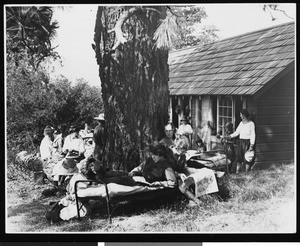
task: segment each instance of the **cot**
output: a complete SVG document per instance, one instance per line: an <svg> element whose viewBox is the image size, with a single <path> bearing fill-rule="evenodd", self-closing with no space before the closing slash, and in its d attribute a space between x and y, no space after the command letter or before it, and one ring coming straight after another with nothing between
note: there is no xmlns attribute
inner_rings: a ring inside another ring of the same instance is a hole
<svg viewBox="0 0 300 246"><path fill-rule="evenodd" d="M115 207L121 202L127 202L129 201L134 202L142 200L164 199L168 199L169 197L181 194L177 187L171 188L167 187L157 186L153 187L142 184L134 186L129 186L121 185L114 183L109 183L107 184L101 180L84 180L80 179L75 181L74 190L75 188L75 196L77 212L77 216L80 221L80 211L85 204L90 200L98 200L102 201L106 203L106 207L109 223L113 222L112 221L112 215L113 207ZM85 184L95 183L96 185L90 187ZM80 189L79 187L85 187L87 188Z"/></svg>

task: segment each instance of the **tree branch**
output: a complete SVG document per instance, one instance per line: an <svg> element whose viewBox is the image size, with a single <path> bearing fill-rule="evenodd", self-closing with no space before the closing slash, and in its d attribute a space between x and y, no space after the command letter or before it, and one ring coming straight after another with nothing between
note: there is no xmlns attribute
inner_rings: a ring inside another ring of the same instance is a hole
<svg viewBox="0 0 300 246"><path fill-rule="evenodd" d="M116 41L113 47L112 46L112 50L115 50L120 44L124 44L128 40L124 37L124 33L122 31L122 27L123 25L126 21L128 19L132 16L136 14L136 12L141 11L149 10L159 12L157 13L161 13L156 9L152 8L145 8L138 6L140 7L133 7L123 12L120 16L114 28L108 31L108 33L116 32L115 33L116 37Z"/></svg>

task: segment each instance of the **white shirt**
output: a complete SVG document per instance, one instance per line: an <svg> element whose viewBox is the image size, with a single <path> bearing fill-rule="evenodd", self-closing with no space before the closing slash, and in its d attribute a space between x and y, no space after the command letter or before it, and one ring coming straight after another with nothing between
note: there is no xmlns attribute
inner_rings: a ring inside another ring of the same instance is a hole
<svg viewBox="0 0 300 246"><path fill-rule="evenodd" d="M78 137L74 137L74 135L70 134L65 139L63 147L63 152L68 149L69 151L71 150L75 150L79 152L79 155L83 154L85 150L84 142L82 138Z"/></svg>
<svg viewBox="0 0 300 246"><path fill-rule="evenodd" d="M43 160L52 158L52 153L53 149L52 142L49 136L47 136L49 135L45 136L41 142L40 147L40 151L42 161Z"/></svg>
<svg viewBox="0 0 300 246"><path fill-rule="evenodd" d="M178 131L179 134L183 134L183 135L187 134L191 134L193 133L193 129L192 129L191 125L188 124L184 125L183 124L179 126Z"/></svg>
<svg viewBox="0 0 300 246"><path fill-rule="evenodd" d="M230 135L231 138L237 137L239 134L239 138L242 139L250 139L250 144L253 145L254 145L256 136L255 131L255 126L253 122L251 121L246 122L248 123L244 123L241 121L235 132Z"/></svg>

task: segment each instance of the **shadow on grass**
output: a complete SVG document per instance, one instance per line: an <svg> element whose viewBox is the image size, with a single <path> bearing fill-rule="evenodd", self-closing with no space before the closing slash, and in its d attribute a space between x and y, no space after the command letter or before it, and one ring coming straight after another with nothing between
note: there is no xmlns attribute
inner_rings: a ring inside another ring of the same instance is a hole
<svg viewBox="0 0 300 246"><path fill-rule="evenodd" d="M7 207L7 220L14 220L14 217L21 217L22 221L21 232L52 232L59 231L86 232L96 230L106 231L104 230L108 225L108 216L106 208L106 203L104 202L90 200L89 204L90 204L91 213L80 220L73 218L67 221L62 221L55 223L51 223L47 221L45 215L49 205L49 202L59 200L59 198L52 197L48 198L40 199L14 206ZM162 197L152 198L140 200L119 202L118 204L113 203L113 208L111 211L113 219L117 217L129 217L133 215L143 214L147 212L165 207L176 209L176 205L175 204L182 200L182 196L177 192L169 195L165 195Z"/></svg>
<svg viewBox="0 0 300 246"><path fill-rule="evenodd" d="M48 207L49 201L52 201L48 199L46 200L37 200L30 202L26 202L26 203L15 206L11 206L7 208L7 219L9 220L14 218L12 217L16 217L21 216L22 218L22 224L27 225L22 228L26 231L39 231L49 226L49 224L46 219L45 216Z"/></svg>
<svg viewBox="0 0 300 246"><path fill-rule="evenodd" d="M167 207L172 210L172 209L176 209L176 205L180 204L184 198L183 198L181 193L178 191L168 194L164 194L160 196L156 197L152 197L150 196L146 197L147 194L143 197L139 199L126 200L116 201L111 202L111 210L110 210L112 218L116 217L121 216L129 217L133 215L137 215L145 213L150 210L154 210L162 208ZM95 219L108 219L108 214L106 202L104 201L89 200L89 207L91 212L88 218Z"/></svg>

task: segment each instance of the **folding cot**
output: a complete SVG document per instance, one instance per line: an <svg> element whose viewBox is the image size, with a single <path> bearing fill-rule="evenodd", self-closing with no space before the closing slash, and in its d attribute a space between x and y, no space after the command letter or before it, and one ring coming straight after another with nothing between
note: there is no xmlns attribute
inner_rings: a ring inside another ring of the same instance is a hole
<svg viewBox="0 0 300 246"><path fill-rule="evenodd" d="M150 200L161 198L162 199L168 199L168 197L173 196L177 194L181 194L178 187L171 188L159 186L151 186L147 185L143 182L137 182L141 185L131 186L120 185L115 183L106 183L101 180L94 180L80 179L75 181L74 188L78 219L80 219L80 211L86 202L91 199L96 200L101 200L105 202L107 210L109 222L111 222L113 204L117 204L122 201L127 201ZM188 167L195 170L200 169L224 170L228 164L225 154L210 153L204 156L195 156L188 161ZM215 184L213 187L209 188L211 192L216 192L217 188ZM95 183L96 185L89 187L89 183ZM191 182L191 180L187 180L187 182ZM199 179L199 184L202 184ZM204 190L205 194L208 192Z"/></svg>
<svg viewBox="0 0 300 246"><path fill-rule="evenodd" d="M75 183L75 196L77 212L78 219L80 219L80 211L86 202L91 199L96 200L104 201L106 203L107 213L110 224L112 220L112 211L113 205L118 205L119 202L126 202L130 201L133 202L143 200L148 200L159 199L167 200L169 197L181 194L177 187L172 188L159 186L152 187L143 185L129 186L121 185L114 183L106 183L100 180L76 180ZM78 187L89 183L97 183L97 185L92 187L87 187L83 189L78 189Z"/></svg>

